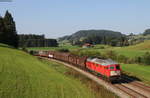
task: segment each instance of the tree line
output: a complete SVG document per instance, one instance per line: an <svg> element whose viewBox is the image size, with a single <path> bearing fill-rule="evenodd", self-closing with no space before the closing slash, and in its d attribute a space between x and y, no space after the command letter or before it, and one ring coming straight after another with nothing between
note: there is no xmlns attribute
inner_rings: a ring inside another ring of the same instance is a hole
<svg viewBox="0 0 150 98"><path fill-rule="evenodd" d="M19 37L19 47L54 47L58 46L57 40L55 39L46 39L44 35L40 35L30 34L20 34Z"/></svg>
<svg viewBox="0 0 150 98"><path fill-rule="evenodd" d="M150 35L150 29L146 29L143 34L144 36L149 35Z"/></svg>
<svg viewBox="0 0 150 98"><path fill-rule="evenodd" d="M106 36L108 35L104 36L90 35L92 36L89 36L82 40L83 41L79 40L73 41L74 40L70 41L73 43L71 44L78 45L83 45L84 43L88 43L96 45L97 44L101 44L115 46L128 46L129 44L127 38L124 36L120 37L116 37Z"/></svg>
<svg viewBox="0 0 150 98"><path fill-rule="evenodd" d="M12 16L7 10L4 17L0 16L0 43L8 44L9 45L13 46L17 48L18 46L18 37L16 29L15 21L14 21Z"/></svg>

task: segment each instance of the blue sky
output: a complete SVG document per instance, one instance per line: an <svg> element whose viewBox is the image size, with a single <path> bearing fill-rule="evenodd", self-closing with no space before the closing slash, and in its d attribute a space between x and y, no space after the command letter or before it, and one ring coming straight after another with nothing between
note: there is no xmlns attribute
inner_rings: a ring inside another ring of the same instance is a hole
<svg viewBox="0 0 150 98"><path fill-rule="evenodd" d="M16 23L18 33L23 33L27 34L31 33L38 34L44 34L47 36L45 37L55 38L60 37L65 35L69 35L79 30L96 29L106 29L110 30L119 31L125 34L134 33L139 33L144 31L145 29L150 28L150 8L149 3L150 5L150 0L13 0L13 2L0 2L0 13L3 17L6 10L9 10L12 14Z"/></svg>

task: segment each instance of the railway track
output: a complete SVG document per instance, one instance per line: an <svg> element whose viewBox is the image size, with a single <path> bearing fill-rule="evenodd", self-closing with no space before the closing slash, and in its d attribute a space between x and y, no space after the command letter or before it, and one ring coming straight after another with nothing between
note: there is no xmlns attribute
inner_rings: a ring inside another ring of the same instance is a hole
<svg viewBox="0 0 150 98"><path fill-rule="evenodd" d="M122 98L150 98L150 87L145 85L143 83L136 81L131 80L133 81L130 80L132 79L127 79L127 78L123 76L123 78L121 82L114 84L109 83L103 80L92 74L91 73L74 66L65 62L60 61L53 59L46 58L42 57L40 57L40 58L48 60L57 62L62 64L75 70L86 76L99 84L104 86L107 89L113 92Z"/></svg>
<svg viewBox="0 0 150 98"><path fill-rule="evenodd" d="M131 82L129 77L129 80L127 76L127 78L123 77L122 82L121 84L129 88L134 90L135 91L139 93L141 93L145 96L149 98L150 98L150 87L145 85L146 84L144 84L140 82L135 80L135 81L132 80Z"/></svg>
<svg viewBox="0 0 150 98"><path fill-rule="evenodd" d="M128 87L124 85L120 84L115 84L114 86L123 91L129 95L131 96L129 97L136 98L148 98L148 97L140 93L135 91L135 90Z"/></svg>
<svg viewBox="0 0 150 98"><path fill-rule="evenodd" d="M136 80L133 80L133 79L126 76L122 76L123 78L124 80L125 78L125 81L132 84L140 87L150 92L150 86L143 84L143 83Z"/></svg>

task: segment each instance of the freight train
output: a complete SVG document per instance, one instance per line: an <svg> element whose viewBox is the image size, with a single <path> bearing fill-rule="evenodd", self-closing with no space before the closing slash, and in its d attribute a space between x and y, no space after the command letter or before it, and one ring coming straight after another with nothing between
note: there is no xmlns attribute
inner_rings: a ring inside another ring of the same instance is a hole
<svg viewBox="0 0 150 98"><path fill-rule="evenodd" d="M58 60L69 63L78 67L81 67L79 68L85 69L97 75L110 82L117 81L121 79L121 70L120 65L116 62L110 59L104 59L88 57L84 56L82 57L75 55L74 55L70 53L63 52L49 51L38 51L33 53L34 55L43 57L50 58Z"/></svg>

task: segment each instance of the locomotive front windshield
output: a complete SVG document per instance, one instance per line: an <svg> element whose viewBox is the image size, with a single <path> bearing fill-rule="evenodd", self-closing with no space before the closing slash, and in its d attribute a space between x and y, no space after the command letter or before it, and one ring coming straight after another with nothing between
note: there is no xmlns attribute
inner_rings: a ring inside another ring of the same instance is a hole
<svg viewBox="0 0 150 98"><path fill-rule="evenodd" d="M120 66L118 65L116 66L110 66L109 69L112 70L116 69L119 70L120 68Z"/></svg>
<svg viewBox="0 0 150 98"><path fill-rule="evenodd" d="M120 67L119 65L115 67L117 68L115 69L118 69L119 71Z"/></svg>

